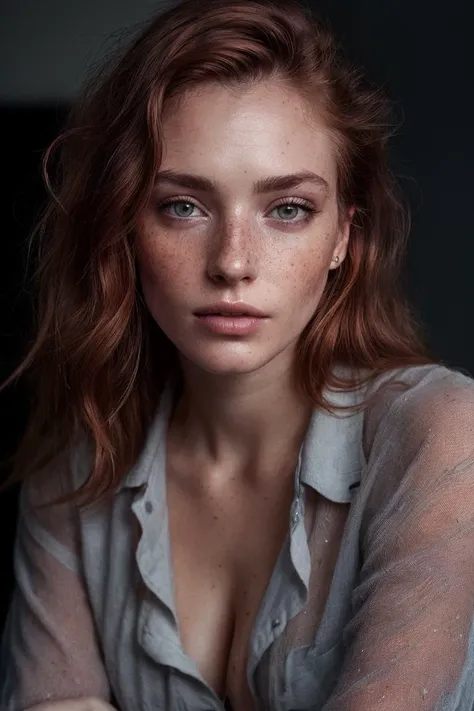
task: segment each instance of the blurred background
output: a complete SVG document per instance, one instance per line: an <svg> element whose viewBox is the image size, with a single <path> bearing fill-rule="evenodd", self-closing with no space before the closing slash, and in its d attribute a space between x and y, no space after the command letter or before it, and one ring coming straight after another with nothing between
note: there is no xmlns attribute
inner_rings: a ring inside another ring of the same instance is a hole
<svg viewBox="0 0 474 711"><path fill-rule="evenodd" d="M474 247L472 220L474 200L472 118L474 55L471 24L468 20L468 0L454 0L439 4L426 0L316 0L310 3L327 15L351 57L365 69L370 79L383 86L394 103L401 123L391 145L391 163L411 203L413 224L406 266L406 282L411 300L437 358L474 376ZM159 2L148 0L0 0L0 126L3 187L1 192L2 224L0 243L0 381L4 380L20 360L31 334L31 296L22 286L26 265L25 242L46 196L40 175L40 162L45 149L57 134L87 72L161 7ZM22 381L0 395L0 458L12 456L24 428L28 411L28 393ZM18 492L16 486L0 497L0 520L3 524L0 551L0 632L10 596L13 578L12 553Z"/></svg>

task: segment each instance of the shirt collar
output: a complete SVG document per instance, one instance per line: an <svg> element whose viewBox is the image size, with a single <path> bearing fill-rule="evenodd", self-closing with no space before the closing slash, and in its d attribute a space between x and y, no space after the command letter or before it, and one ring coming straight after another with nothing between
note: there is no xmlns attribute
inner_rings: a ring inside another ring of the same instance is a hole
<svg viewBox="0 0 474 711"><path fill-rule="evenodd" d="M167 428L172 409L174 399L175 383L170 380L165 386L160 396L158 405L149 428L146 440L143 448L137 460L121 482L116 491L120 491L125 488L140 487L148 483L151 474L158 461L158 451L166 444Z"/></svg>
<svg viewBox="0 0 474 711"><path fill-rule="evenodd" d="M362 456L362 441L364 412L351 413L336 411L337 414L332 414L320 409L315 409L312 414L301 450L300 471L300 482L310 486L332 502L347 503L354 497L356 486L360 481ZM363 388L351 392L345 391L331 391L325 390L324 395L333 405L352 405L360 402Z"/></svg>
<svg viewBox="0 0 474 711"><path fill-rule="evenodd" d="M300 469L299 476L301 483L309 485L331 501L342 503L351 502L356 489L350 488L360 482L361 462L361 450L363 419L363 412L348 415L344 413L335 415L319 409L314 409L300 452ZM148 432L144 447L136 462L118 486L117 491L127 488L139 487L148 483L150 475L158 460L158 451L166 442L167 427L173 404L175 383L169 380L163 391ZM361 389L352 392L338 391L324 392L325 397L336 405L354 404L359 401Z"/></svg>

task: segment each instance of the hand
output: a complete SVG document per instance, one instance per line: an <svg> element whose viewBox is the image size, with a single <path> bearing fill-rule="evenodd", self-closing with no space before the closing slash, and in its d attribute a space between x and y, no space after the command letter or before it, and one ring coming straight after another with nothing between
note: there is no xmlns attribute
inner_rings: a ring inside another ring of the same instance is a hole
<svg viewBox="0 0 474 711"><path fill-rule="evenodd" d="M109 704L101 699L90 697L92 698L87 698L71 700L67 700L48 702L44 702L24 710L27 711L117 711Z"/></svg>

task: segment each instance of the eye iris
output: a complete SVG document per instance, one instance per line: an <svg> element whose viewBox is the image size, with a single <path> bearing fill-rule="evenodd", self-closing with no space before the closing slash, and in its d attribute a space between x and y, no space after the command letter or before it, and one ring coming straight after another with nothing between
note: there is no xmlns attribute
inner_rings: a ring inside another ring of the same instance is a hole
<svg viewBox="0 0 474 711"><path fill-rule="evenodd" d="M187 207L192 213L193 206L192 203L184 201L178 201L172 204L172 205L180 217L187 217L190 215L188 214L180 214L179 211L180 207L185 206L185 212Z"/></svg>
<svg viewBox="0 0 474 711"><path fill-rule="evenodd" d="M286 209L286 214L284 213L280 216L285 217L290 217L290 218L294 216L294 212L293 214L292 211L297 211L299 206L298 206L294 204L286 203L288 204L283 204L277 207L277 210L281 210L285 211Z"/></svg>

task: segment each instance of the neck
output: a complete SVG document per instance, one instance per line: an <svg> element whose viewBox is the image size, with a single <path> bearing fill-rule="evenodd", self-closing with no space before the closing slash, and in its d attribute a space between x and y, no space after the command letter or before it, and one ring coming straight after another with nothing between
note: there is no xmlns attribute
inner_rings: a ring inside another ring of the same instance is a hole
<svg viewBox="0 0 474 711"><path fill-rule="evenodd" d="M290 368L274 367L243 375L220 376L200 370L192 364L183 363L184 390L173 414L170 429L170 435L181 455L227 476L278 473L281 469L294 464L309 421L312 405L298 389Z"/></svg>

